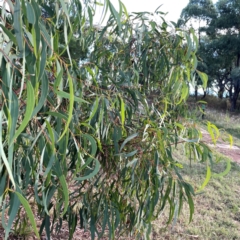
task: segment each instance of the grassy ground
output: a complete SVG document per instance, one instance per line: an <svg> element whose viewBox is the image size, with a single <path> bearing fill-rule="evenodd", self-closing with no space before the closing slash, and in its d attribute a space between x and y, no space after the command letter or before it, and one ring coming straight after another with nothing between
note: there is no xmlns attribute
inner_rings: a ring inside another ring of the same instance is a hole
<svg viewBox="0 0 240 240"><path fill-rule="evenodd" d="M206 111L206 120L208 120L214 123L218 128L223 130L227 133L232 135L234 140L234 144L238 146L240 146L240 114L234 114L227 111L225 112L221 111L220 113L218 110L211 109Z"/></svg>
<svg viewBox="0 0 240 240"><path fill-rule="evenodd" d="M171 225L166 229L160 229L165 218L164 216L154 223L154 231L152 239L156 240L160 239L183 240L198 239L207 240L218 239L225 240L240 239L240 167L237 163L231 162L231 170L225 177L212 177L209 183L205 188L203 193L195 196L194 200L195 204L195 213L192 221L189 225L189 211L186 205L185 209L184 207L181 215L176 223ZM233 135L235 145L240 146L240 115L232 114L225 110L224 109L224 104L221 102L222 106L216 105L218 109L209 108L206 112L206 116L205 120L214 123L219 128ZM195 163L193 163L191 167L187 161L181 157L182 155L180 150L175 154L177 154L184 166L182 173L185 179L189 181L194 187L199 187L204 180L206 173L202 165ZM214 167L213 171L217 173L223 171L226 166L224 159L227 160L227 156L221 156L223 160L219 164ZM208 100L213 103L214 99Z"/></svg>
<svg viewBox="0 0 240 240"><path fill-rule="evenodd" d="M161 227L162 222L164 222L164 217L154 223L154 233L152 239L205 239L240 239L240 203L239 199L240 193L240 166L235 163L232 163L232 167L230 172L227 176L218 178L212 178L202 194L195 196L194 200L195 204L195 213L192 221L189 225L189 211L187 207L182 209L184 210L175 225L171 225L164 231ZM185 179L191 182L195 187L200 186L204 180L205 172L202 165L196 164L192 164L191 168L187 162L184 166L183 172ZM220 172L224 170L224 162L218 165L215 169L216 172Z"/></svg>

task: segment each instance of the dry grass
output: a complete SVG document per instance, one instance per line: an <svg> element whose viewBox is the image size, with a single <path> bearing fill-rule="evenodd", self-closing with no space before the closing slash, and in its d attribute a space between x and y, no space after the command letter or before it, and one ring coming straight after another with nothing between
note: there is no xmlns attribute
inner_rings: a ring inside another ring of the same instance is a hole
<svg viewBox="0 0 240 240"><path fill-rule="evenodd" d="M194 199L195 205L195 212L193 220L189 225L189 211L187 206L184 207L182 213L176 223L171 225L164 231L161 227L165 217L162 218L154 223L154 230L152 239L157 240L163 239L180 240L200 239L204 240L209 239L240 239L240 203L239 199L240 193L240 166L235 163L232 163L232 170L227 176L220 178L212 178L202 194L196 195ZM192 167L185 163L183 171L186 180L191 181L192 184L197 187L204 181L205 173L202 165L197 164L193 164ZM221 164L214 169L217 171L223 171L224 167L224 163Z"/></svg>
<svg viewBox="0 0 240 240"><path fill-rule="evenodd" d="M201 96L198 97L198 101L205 101L207 103L207 107L211 109L213 109L224 112L229 111L229 99L226 98L220 99L215 96L209 95L205 96L207 97L203 98L203 100ZM188 103L195 103L195 98L192 96L190 96L188 100ZM236 112L239 112L240 108L240 100L237 100L237 107Z"/></svg>

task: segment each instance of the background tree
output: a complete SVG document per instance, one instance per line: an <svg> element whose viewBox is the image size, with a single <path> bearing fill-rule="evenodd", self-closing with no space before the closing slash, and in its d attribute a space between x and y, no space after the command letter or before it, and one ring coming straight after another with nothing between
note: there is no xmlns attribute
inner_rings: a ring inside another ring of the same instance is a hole
<svg viewBox="0 0 240 240"><path fill-rule="evenodd" d="M231 0L219 0L216 5L218 13L218 17L210 23L210 28L215 30L209 34L214 41L215 41L217 54L224 56L229 60L228 67L231 63L231 66L227 68L224 68L226 72L229 72L236 67L239 67L240 55L240 50L239 46L240 42L239 33L240 26L239 15L240 5L239 1ZM231 97L232 105L232 109L236 109L236 103L239 93L238 81L234 77L235 81L231 81L231 85L229 95L233 97Z"/></svg>
<svg viewBox="0 0 240 240"><path fill-rule="evenodd" d="M209 84L215 83L218 88L218 96L222 99L224 91L228 91L228 95L230 96L232 103L232 109L236 109L236 103L239 93L238 86L239 84L236 78L232 79L231 76L231 72L234 68L239 66L239 26L239 2L234 0L220 0L217 2L215 8L211 1L204 1L199 0L195 1L190 1L187 7L182 10L182 17L185 19L191 18L198 19L198 21L205 21L206 25L204 26L198 27L200 47L198 52L199 60L203 63L199 65L199 69L203 70L208 73L209 79ZM201 37L201 32L206 34Z"/></svg>
<svg viewBox="0 0 240 240"><path fill-rule="evenodd" d="M201 35L202 33L202 26L209 23L212 19L216 17L216 10L212 0L190 0L187 6L182 10L181 17L184 21L183 22L184 24L188 24L190 20L190 26L193 27L197 24L193 24L192 21L193 20L197 21L198 27L194 30L198 32L199 49L198 54L201 60L201 54L199 54L203 51L204 47L204 45L202 50L202 44L205 40L202 41ZM197 77L196 79L195 88L195 97L197 100L198 89L198 85L202 85L201 79ZM199 68L200 66L199 70L203 70L204 68L200 63ZM210 81L208 83L210 86Z"/></svg>

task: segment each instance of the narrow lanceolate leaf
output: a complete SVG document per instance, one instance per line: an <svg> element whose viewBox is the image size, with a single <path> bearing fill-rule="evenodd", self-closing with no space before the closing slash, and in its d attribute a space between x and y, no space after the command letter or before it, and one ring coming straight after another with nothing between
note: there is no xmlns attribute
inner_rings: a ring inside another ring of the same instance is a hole
<svg viewBox="0 0 240 240"><path fill-rule="evenodd" d="M121 28L121 16L116 10L112 3L109 1L109 7L112 14L117 23L119 30L120 32Z"/></svg>
<svg viewBox="0 0 240 240"><path fill-rule="evenodd" d="M32 117L36 115L40 110L43 106L46 100L48 93L49 84L48 79L45 73L44 73L41 80L42 81L41 90L41 96L36 107L34 109L32 115Z"/></svg>
<svg viewBox="0 0 240 240"><path fill-rule="evenodd" d="M54 91L56 94L62 98L70 99L70 94L66 92L62 91ZM89 104L90 103L78 97L74 96L74 101L76 102Z"/></svg>
<svg viewBox="0 0 240 240"><path fill-rule="evenodd" d="M213 177L224 177L225 176L230 172L231 168L231 160L224 158L224 160L225 160L227 164L226 168L223 172L219 173L215 173L214 172Z"/></svg>
<svg viewBox="0 0 240 240"><path fill-rule="evenodd" d="M127 18L129 18L128 12L125 5L120 1L121 7L122 8L123 8L124 13Z"/></svg>
<svg viewBox="0 0 240 240"><path fill-rule="evenodd" d="M36 224L34 215L28 202L19 192L15 192L15 193L17 196L19 200L23 206L26 212L31 224L36 235L38 239L40 239L39 232L38 234L37 226Z"/></svg>
<svg viewBox="0 0 240 240"><path fill-rule="evenodd" d="M22 25L22 21L21 10L20 0L16 0L15 2L14 13L14 29L16 37L18 48L19 52L22 53L23 51L23 46L24 48L22 29L23 29Z"/></svg>
<svg viewBox="0 0 240 240"><path fill-rule="evenodd" d="M135 133L131 135L125 139L121 146L120 151L120 153L122 149L123 149L127 142L131 141L133 139L138 136L138 133Z"/></svg>
<svg viewBox="0 0 240 240"><path fill-rule="evenodd" d="M198 74L201 79L203 84L203 88L206 89L207 87L208 79L208 75L198 70L196 70Z"/></svg>
<svg viewBox="0 0 240 240"><path fill-rule="evenodd" d="M3 146L2 131L3 122L2 124L3 119L2 118L3 110L1 110L0 113L0 155L2 159L7 171L11 182L12 182L14 189L16 188L15 182L13 176L12 170L12 166L9 165L9 162L5 154Z"/></svg>
<svg viewBox="0 0 240 240"><path fill-rule="evenodd" d="M91 150L90 157L94 157L96 155L97 149L97 145L95 140L91 135L87 134L83 134L82 137L88 140L89 140L91 148Z"/></svg>
<svg viewBox="0 0 240 240"><path fill-rule="evenodd" d="M86 121L88 122L89 121L93 118L97 111L99 104L99 100L97 96L96 99L93 105L92 110L90 116Z"/></svg>
<svg viewBox="0 0 240 240"><path fill-rule="evenodd" d="M10 203L10 211L9 209L10 215L9 213L8 223L6 227L5 225L5 239L7 240L10 232L11 230L12 225L15 218L19 209L20 203L20 202L17 196L12 194L11 192L10 194L11 198Z"/></svg>
<svg viewBox="0 0 240 240"><path fill-rule="evenodd" d="M34 10L31 4L31 2L30 4L27 0L26 2L27 8L26 6L27 10L27 14L28 22L32 24L35 24L36 19Z"/></svg>
<svg viewBox="0 0 240 240"><path fill-rule="evenodd" d="M219 139L220 134L219 129L213 124L209 122L207 124L208 131L214 144L216 144L218 137Z"/></svg>
<svg viewBox="0 0 240 240"><path fill-rule="evenodd" d="M64 0L60 0L62 7L63 10L68 21L70 29L71 28L72 28L69 16L68 10L66 4Z"/></svg>
<svg viewBox="0 0 240 240"><path fill-rule="evenodd" d="M12 144L15 139L22 133L30 120L33 112L35 101L34 90L30 81L28 81L27 84L27 93L26 110L25 115L23 120L20 126L16 132L11 143Z"/></svg>
<svg viewBox="0 0 240 240"><path fill-rule="evenodd" d="M122 126L124 129L125 117L125 105L123 100L121 97L121 118Z"/></svg>
<svg viewBox="0 0 240 240"><path fill-rule="evenodd" d="M229 135L229 140L231 148L233 145L233 139L232 135Z"/></svg>
<svg viewBox="0 0 240 240"><path fill-rule="evenodd" d="M88 13L90 25L92 28L93 24L93 16L91 8L88 6Z"/></svg>
<svg viewBox="0 0 240 240"><path fill-rule="evenodd" d="M72 119L73 112L74 98L74 92L72 79L69 73L68 77L69 87L69 104L68 115L68 119L65 126L64 130L60 137L58 141L60 141L67 131L69 126Z"/></svg>
<svg viewBox="0 0 240 240"><path fill-rule="evenodd" d="M46 119L45 121L48 131L50 139L50 143L52 147L53 152L55 148L55 142L54 133L50 124Z"/></svg>
<svg viewBox="0 0 240 240"><path fill-rule="evenodd" d="M210 180L211 176L211 170L209 166L207 166L207 170L206 177L202 185L197 191L197 192L201 192L203 190Z"/></svg>
<svg viewBox="0 0 240 240"><path fill-rule="evenodd" d="M12 96L11 106L10 115L12 116L8 118L10 119L11 117L11 124L8 124L9 130L9 141L7 142L11 143L12 140L15 133L18 118L18 114L19 110L18 107L19 107L18 103L18 99L15 93L13 91ZM14 156L14 146L13 144L8 146L8 161L10 166L12 165Z"/></svg>
<svg viewBox="0 0 240 240"><path fill-rule="evenodd" d="M64 209L62 215L63 216L66 212L68 208L69 204L69 196L67 183L65 178L64 175L61 175L59 178L62 188L64 197Z"/></svg>
<svg viewBox="0 0 240 240"><path fill-rule="evenodd" d="M72 64L72 60L69 49L68 35L67 32L67 24L65 20L64 23L64 38L66 46L67 52L69 59L71 66Z"/></svg>
<svg viewBox="0 0 240 240"><path fill-rule="evenodd" d="M17 45L17 41L15 36L13 35L11 31L9 31L6 27L1 24L0 25L1 28L8 37L13 43Z"/></svg>
<svg viewBox="0 0 240 240"><path fill-rule="evenodd" d="M80 181L86 180L91 178L93 177L99 172L100 168L100 164L98 160L96 158L95 161L95 167L93 171L89 174L85 176L81 177L75 178L75 180Z"/></svg>

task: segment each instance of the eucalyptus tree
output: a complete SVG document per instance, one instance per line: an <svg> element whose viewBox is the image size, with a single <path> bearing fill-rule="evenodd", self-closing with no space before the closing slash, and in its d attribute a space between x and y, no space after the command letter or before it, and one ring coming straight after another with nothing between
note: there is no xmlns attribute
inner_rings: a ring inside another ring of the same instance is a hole
<svg viewBox="0 0 240 240"><path fill-rule="evenodd" d="M96 5L90 1L19 1L6 0L9 8L8 13L4 4L1 10L1 40L0 55L1 77L0 146L0 206L2 218L1 223L5 230L5 240L9 237L10 231L23 232L29 221L38 239L44 230L49 240L52 233L60 231L63 224L67 222L69 230L69 240L73 236L77 225L90 231L92 239L101 238L107 231L109 239L114 239L122 234L131 233L136 239L144 235L148 240L151 232L151 223L169 205L169 222L179 214L185 201L189 204L191 222L194 211L193 197L194 193L193 187L183 179L179 171L182 166L175 158L173 153L176 146L182 145L185 149L186 157L208 164L212 157L208 147L201 141L201 134L194 123L180 120L184 112L185 102L189 93L189 85L196 70L197 62L196 54L198 42L193 30L185 31L178 28L168 31L168 25L157 10L155 14L160 16L160 22L147 13L139 13L128 15L125 7L120 1L118 12L109 0L103 1L103 17L110 11L110 17L105 28L98 28L92 23ZM214 141L219 134L214 126L208 123L208 128ZM81 50L76 57L69 44L73 41ZM207 77L204 73L197 71L205 86ZM36 217L42 221L39 226L36 222ZM210 176L210 167L208 171L206 183Z"/></svg>
<svg viewBox="0 0 240 240"><path fill-rule="evenodd" d="M211 20L216 18L217 14L216 9L212 1L213 0L190 0L187 6L182 10L181 17L184 20L180 22L184 25L189 25L192 27L194 26L196 31L198 32L199 50L197 55L200 60L201 64L202 60L201 52L203 52L205 47L201 45L207 40L204 36L202 38L201 36L204 31L204 26L210 22ZM195 97L197 100L198 89L198 85L201 85L202 83L200 78L196 78L195 89ZM204 66L200 64L199 66L201 71L204 69ZM197 23L191 23L193 19ZM209 80L209 85L210 87L211 83Z"/></svg>
<svg viewBox="0 0 240 240"><path fill-rule="evenodd" d="M211 39L209 36L205 36L202 40L201 48L199 49L198 54L200 59L198 68L202 71L203 71L208 75L208 79L209 87L216 88L217 88L217 93L219 98L223 98L224 93L228 92L232 92L230 90L231 84L231 80L230 76L232 65L232 56L228 54L226 54L225 50L221 50L218 45L218 40Z"/></svg>
<svg viewBox="0 0 240 240"><path fill-rule="evenodd" d="M229 59L229 63L231 64L230 71L229 72L235 68L238 68L240 63L240 50L239 46L240 42L240 38L239 34L240 24L239 16L240 6L239 1L233 0L219 0L216 5L218 13L218 17L210 23L210 27L214 31L210 31L209 35L215 41L216 47L216 51L221 53L221 55ZM236 109L236 103L239 93L239 89L238 85L239 85L237 78L233 77L235 78L231 78L230 96L232 96L231 100L232 104L232 109ZM235 72L231 75L235 76Z"/></svg>
<svg viewBox="0 0 240 240"><path fill-rule="evenodd" d="M189 2L187 6L182 10L181 17L182 18L186 21L193 19L197 21L198 23L198 29L197 29L199 37L199 42L200 40L201 26L201 22L208 24L209 24L212 19L216 18L217 14L216 9L212 1L213 0L189 0Z"/></svg>

